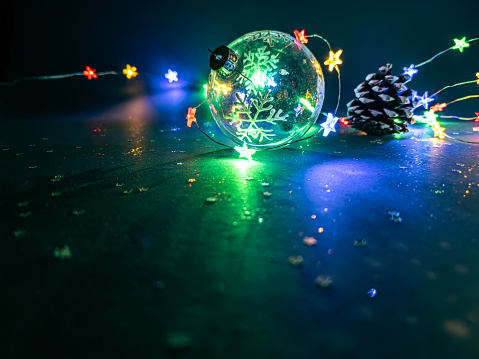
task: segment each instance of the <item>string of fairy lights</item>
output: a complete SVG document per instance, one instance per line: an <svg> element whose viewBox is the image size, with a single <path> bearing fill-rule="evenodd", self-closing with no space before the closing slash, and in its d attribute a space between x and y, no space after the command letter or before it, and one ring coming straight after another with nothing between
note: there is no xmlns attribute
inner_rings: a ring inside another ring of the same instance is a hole
<svg viewBox="0 0 479 359"><path fill-rule="evenodd" d="M430 103L435 102L438 95L449 89L475 83L479 85L479 72L475 73L475 79L468 80L445 86L431 95L427 91L420 97L416 91L412 91L411 101L415 103L413 111L419 110L422 106L425 110L421 115L414 115L414 121L424 124L432 129L434 137L441 139L447 138L468 143L479 143L455 138L447 134L437 119L455 119L463 121L474 121L479 122L479 112L475 112L475 117L465 117L439 114L453 104L470 99L479 98L479 95L469 95L446 102L436 103L430 107ZM330 113L320 113L326 116L326 121L320 124L319 130L312 135L275 147L267 148L272 149L286 146L315 137L323 130L323 136L336 131L335 126L338 121L346 125L345 117L336 117L340 102L341 94L341 80L339 67L342 63L341 56L344 51L340 50L334 52L328 40L317 34L306 35L305 30L299 31L294 29L294 34L297 41L302 44L307 44L310 38L318 38L324 41L329 49L329 55L324 63L330 72L336 71L338 76L339 90L337 105L334 111ZM99 72L87 65L84 71L58 75L21 77L11 82L0 83L0 86L12 86L22 81L37 80L55 80L79 76L83 76L90 80L96 79L101 76L116 75L124 75L129 79L136 78L139 74L148 76L152 75L147 73L139 73L136 67L127 64L121 72L115 71L107 71ZM403 67L403 74L408 75L411 79L419 72L419 68L430 63L450 51L458 50L461 54L474 42L479 41L479 37L468 40L464 37L460 39L454 39L454 45L436 54L429 59L416 65L412 64L408 67ZM186 117L188 128L194 123L200 131L212 141L220 145L234 148L230 146L215 140L199 127L196 117L196 110L208 100L206 99L195 107L189 107ZM256 150L249 148L244 141L242 146L234 146L240 157L251 159ZM163 76L169 83L178 82L178 72L170 69ZM232 90L229 86L215 82L211 90L225 94ZM311 105L305 99L294 111L301 111ZM473 132L479 132L479 127L473 127ZM205 91L208 85L204 85ZM253 82L254 79L247 79Z"/></svg>

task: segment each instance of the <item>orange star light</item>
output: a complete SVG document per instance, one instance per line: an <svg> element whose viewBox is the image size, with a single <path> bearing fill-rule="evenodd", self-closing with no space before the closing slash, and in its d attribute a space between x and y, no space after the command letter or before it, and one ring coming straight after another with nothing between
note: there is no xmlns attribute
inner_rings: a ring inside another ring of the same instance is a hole
<svg viewBox="0 0 479 359"><path fill-rule="evenodd" d="M330 72L338 65L342 64L342 59L341 61L339 57L340 57L342 53L342 50L338 50L335 54L333 51L330 51L328 61L327 59L324 63L324 65L329 65L329 69L328 69Z"/></svg>
<svg viewBox="0 0 479 359"><path fill-rule="evenodd" d="M429 109L433 112L442 112L445 107L447 107L447 104L445 103L441 103L443 104L436 104Z"/></svg>
<svg viewBox="0 0 479 359"><path fill-rule="evenodd" d="M86 66L86 70L84 72L83 70L83 75L87 76L90 81L92 78L96 79L97 77L96 70L94 69L92 69L88 66Z"/></svg>
<svg viewBox="0 0 479 359"><path fill-rule="evenodd" d="M196 122L196 116L195 118L196 108L190 108L192 107L188 108L188 113L186 117L187 121L188 119L187 126L190 127L191 127L193 122Z"/></svg>
<svg viewBox="0 0 479 359"><path fill-rule="evenodd" d="M294 30L294 34L297 40L298 41L303 44L309 43L307 42L310 41L306 38L305 34L305 30L303 29L300 33L298 30Z"/></svg>
<svg viewBox="0 0 479 359"><path fill-rule="evenodd" d="M135 77L138 75L136 67L133 67L128 64L127 64L125 69L123 69L123 74L126 75L127 78L130 79L133 77Z"/></svg>

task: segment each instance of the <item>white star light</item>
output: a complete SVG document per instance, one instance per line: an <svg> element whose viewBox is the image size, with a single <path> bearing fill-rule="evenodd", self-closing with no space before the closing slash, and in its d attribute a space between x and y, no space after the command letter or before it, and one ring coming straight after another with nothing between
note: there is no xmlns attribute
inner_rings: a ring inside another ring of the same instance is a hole
<svg viewBox="0 0 479 359"><path fill-rule="evenodd" d="M171 83L175 81L178 81L178 76L177 78L178 73L175 71L170 70L172 69L168 69L168 73L165 74L165 76L168 80Z"/></svg>
<svg viewBox="0 0 479 359"><path fill-rule="evenodd" d="M239 154L239 158L243 157L249 159L247 160L252 161L252 156L256 151L256 150L248 148L245 142L243 142L243 146L242 147L236 146L234 148Z"/></svg>
<svg viewBox="0 0 479 359"><path fill-rule="evenodd" d="M328 136L331 131L334 132L336 132L335 127L335 125L339 119L338 117L334 117L333 114L329 113L328 114L326 122L322 123L321 125L324 129L323 135L324 137Z"/></svg>
<svg viewBox="0 0 479 359"><path fill-rule="evenodd" d="M414 108L415 109L419 107L424 106L425 109L428 109L429 106L428 103L433 101L433 99L428 97L428 92L426 91L422 97L416 97L419 99L417 103Z"/></svg>
<svg viewBox="0 0 479 359"><path fill-rule="evenodd" d="M408 75L412 78L418 71L419 70L415 69L415 65L413 64L411 64L409 68L407 67L405 67L403 68L404 74Z"/></svg>
<svg viewBox="0 0 479 359"><path fill-rule="evenodd" d="M267 81L267 86L270 87L276 87L277 83L274 80L274 78L268 78Z"/></svg>

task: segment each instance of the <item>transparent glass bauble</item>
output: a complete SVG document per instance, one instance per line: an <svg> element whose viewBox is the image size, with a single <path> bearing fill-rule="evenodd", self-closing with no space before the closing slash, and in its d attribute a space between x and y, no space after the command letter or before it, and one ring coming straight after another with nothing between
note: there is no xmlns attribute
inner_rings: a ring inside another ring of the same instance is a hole
<svg viewBox="0 0 479 359"><path fill-rule="evenodd" d="M220 129L233 141L241 146L245 142L249 148L264 149L288 143L303 136L315 122L321 110L324 99L324 80L321 68L313 54L302 44L293 37L285 33L267 30L249 33L237 39L227 46L238 55L235 71L228 76L224 76L215 71L210 72L207 91L207 96L211 112Z"/></svg>

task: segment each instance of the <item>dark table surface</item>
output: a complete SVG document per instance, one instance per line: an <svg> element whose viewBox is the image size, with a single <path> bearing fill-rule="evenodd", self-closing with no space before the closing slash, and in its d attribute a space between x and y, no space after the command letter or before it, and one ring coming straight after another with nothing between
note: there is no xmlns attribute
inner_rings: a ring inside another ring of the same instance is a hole
<svg viewBox="0 0 479 359"><path fill-rule="evenodd" d="M342 126L327 138L319 137L280 150L256 153L253 162L238 158L237 153L214 144L193 128L187 128L183 109L154 118L141 112L150 105L149 98L138 98L109 109L76 116L37 118L3 118L0 124L1 298L1 328L0 351L2 358L442 358L466 359L479 357L479 172L478 165L479 146L433 138L432 131L419 125L404 135L381 138L366 136ZM479 140L471 122L444 122L447 133L460 139ZM217 139L225 138L210 119L198 118L203 127ZM320 289L314 282L319 275L332 277L330 289ZM56 259L53 252L68 245L72 257ZM288 263L288 256L302 255L304 263L296 268ZM399 211L402 223L391 221L389 211ZM303 245L304 236L318 239L315 246ZM353 245L358 238L368 242L363 248ZM375 297L367 296L371 287L378 291Z"/></svg>

